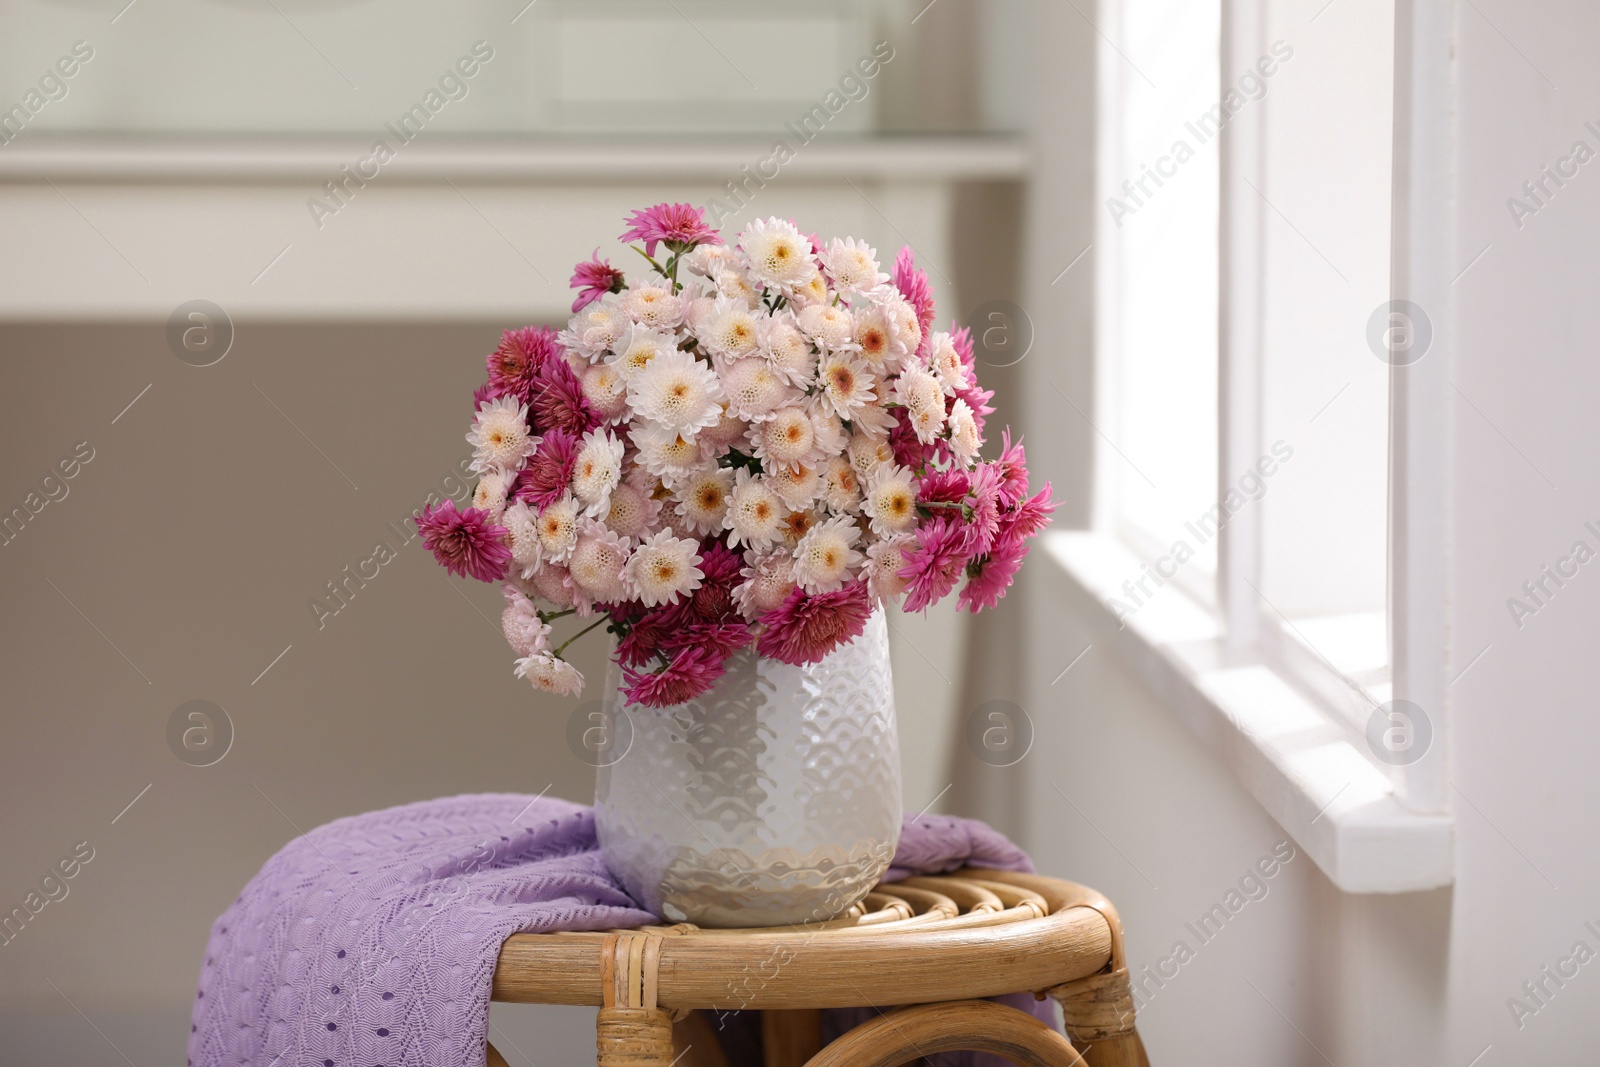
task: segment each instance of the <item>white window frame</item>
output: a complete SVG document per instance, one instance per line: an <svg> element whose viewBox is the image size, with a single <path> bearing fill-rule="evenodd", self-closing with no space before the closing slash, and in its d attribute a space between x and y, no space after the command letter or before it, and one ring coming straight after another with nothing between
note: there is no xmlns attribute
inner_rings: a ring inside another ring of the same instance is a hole
<svg viewBox="0 0 1600 1067"><path fill-rule="evenodd" d="M1433 737L1424 757L1404 767L1379 761L1356 724L1378 701L1309 650L1261 599L1262 526L1259 509L1243 508L1219 533L1215 598L1173 587L1133 615L1119 618L1112 605L1123 579L1149 561L1147 547L1134 544L1119 527L1115 495L1118 455L1102 444L1097 447L1093 530L1052 535L1050 552L1066 569L1105 637L1232 770L1339 887L1351 892L1406 891L1450 884L1455 870L1449 798L1445 602L1449 501L1450 265L1455 261L1449 212L1454 129L1449 110L1455 24L1448 0L1400 0L1396 6L1391 298L1410 299L1430 311L1434 342L1424 359L1390 373L1389 630L1392 697L1424 708ZM1248 183L1261 189L1268 99L1232 118L1220 140L1219 382L1219 498L1230 472L1248 469L1261 454L1262 280L1267 205ZM1222 78L1266 54L1270 45L1261 0L1222 0ZM1096 409L1114 436L1116 406L1109 363L1118 356L1115 316L1101 315L1097 340ZM1117 108L1115 64L1123 62L1108 39L1100 44L1101 137L1106 138ZM1102 212L1097 240L1101 308L1114 299L1116 231ZM1120 181L1102 150L1097 172L1102 194ZM1104 18L1113 21L1115 0L1105 0Z"/></svg>

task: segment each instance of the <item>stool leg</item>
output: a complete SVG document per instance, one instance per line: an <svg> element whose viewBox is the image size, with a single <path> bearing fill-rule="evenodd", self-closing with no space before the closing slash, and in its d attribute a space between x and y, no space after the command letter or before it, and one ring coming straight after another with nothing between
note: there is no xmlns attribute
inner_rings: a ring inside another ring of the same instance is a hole
<svg viewBox="0 0 1600 1067"><path fill-rule="evenodd" d="M1061 1004L1068 1034L1090 1067L1149 1067L1149 1060L1135 1026L1135 1012L1128 972L1124 967L1053 988L1050 993Z"/></svg>
<svg viewBox="0 0 1600 1067"><path fill-rule="evenodd" d="M920 1005L896 1010L862 1023L812 1057L805 1067L902 1067L941 1052L959 1050L987 1052L1024 1067L1085 1067L1085 1063L1062 1035L1036 1018L1010 1007L988 1001L962 1001Z"/></svg>
<svg viewBox="0 0 1600 1067"><path fill-rule="evenodd" d="M764 1067L803 1067L822 1047L822 1011L815 1009L769 1010L760 1011L764 1054Z"/></svg>
<svg viewBox="0 0 1600 1067"><path fill-rule="evenodd" d="M653 1008L602 1007L597 1018L597 1060L599 1067L670 1067L674 1059L672 1014L666 1010Z"/></svg>
<svg viewBox="0 0 1600 1067"><path fill-rule="evenodd" d="M674 1029L674 1051L677 1067L731 1067L721 1048L716 1031L706 1010L695 1010L676 1022Z"/></svg>

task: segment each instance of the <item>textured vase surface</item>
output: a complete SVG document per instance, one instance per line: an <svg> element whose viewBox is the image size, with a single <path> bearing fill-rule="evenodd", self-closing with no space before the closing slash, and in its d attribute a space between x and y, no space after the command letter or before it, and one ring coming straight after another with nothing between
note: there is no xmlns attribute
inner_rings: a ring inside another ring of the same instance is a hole
<svg viewBox="0 0 1600 1067"><path fill-rule="evenodd" d="M877 611L861 636L814 664L799 668L742 651L728 660L726 674L702 698L662 710L623 704L616 665L608 671L606 700L624 753L598 770L596 812L599 839L608 865L637 901L663 918L709 927L768 926L824 920L844 911L870 890L892 859L901 824L901 784L886 621Z"/></svg>

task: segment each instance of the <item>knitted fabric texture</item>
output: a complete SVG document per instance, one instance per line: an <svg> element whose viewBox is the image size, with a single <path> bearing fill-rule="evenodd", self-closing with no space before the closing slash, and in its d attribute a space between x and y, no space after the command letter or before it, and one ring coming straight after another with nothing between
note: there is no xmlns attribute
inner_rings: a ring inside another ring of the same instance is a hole
<svg viewBox="0 0 1600 1067"><path fill-rule="evenodd" d="M501 945L513 933L610 930L659 921L633 903L607 869L599 850L591 809L561 800L509 794L450 797L339 819L292 841L270 860L213 925L200 975L188 1046L189 1067L483 1067L492 974ZM1001 835L977 821L926 815L906 822L888 879L951 871L965 865L1032 871L1027 855ZM958 1052L934 1060L942 1065L1000 1062ZM854 1008L827 1020L832 1031L865 1017Z"/></svg>

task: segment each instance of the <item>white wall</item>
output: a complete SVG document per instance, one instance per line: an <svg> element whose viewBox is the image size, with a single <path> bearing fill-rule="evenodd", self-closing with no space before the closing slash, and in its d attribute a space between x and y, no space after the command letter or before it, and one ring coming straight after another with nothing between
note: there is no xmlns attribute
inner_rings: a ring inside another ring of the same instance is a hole
<svg viewBox="0 0 1600 1067"><path fill-rule="evenodd" d="M1593 1063L1600 1040L1600 964L1585 966L1519 1029L1506 1002L1582 941L1599 953L1600 905L1600 787L1593 769L1600 746L1600 660L1592 651L1600 604L1600 565L1586 566L1518 630L1505 602L1580 539L1600 550L1585 520L1600 522L1600 471L1591 458L1600 374L1593 352L1600 325L1594 291L1600 242L1600 164L1586 165L1518 229L1505 201L1580 140L1599 151L1600 74L1586 51L1600 35L1600 8L1574 0L1520 5L1480 0L1458 4L1459 192L1452 277L1488 247L1458 282L1453 381L1453 543L1434 547L1449 558L1450 677L1451 759L1459 861L1455 887L1430 893L1358 897L1338 893L1302 853L1151 999L1140 1018L1153 1063L1279 1065ZM1029 562L1028 710L1039 733L1034 752L1010 774L987 776L995 812L1026 810L1015 825L1041 865L1102 888L1123 910L1134 971L1169 954L1174 941L1199 942L1186 928L1284 835L1125 667L1095 647L1056 684L1051 681L1093 638L1068 607L1067 584L1042 557ZM1037 384L1086 363L1088 277L1075 272L1052 289L1048 265L1064 247L1080 248L1092 203L1072 151L1042 142L1029 269L1040 342L1027 370ZM1045 399L1031 424L1046 425L1052 412L1068 436L1050 439L1037 466L1082 501L1088 496L1077 416ZM1056 66L1057 92L1042 85L1040 133L1081 125L1089 103L1070 64ZM1037 34L1074 58L1090 54L1090 30L1072 10L1039 4Z"/></svg>

